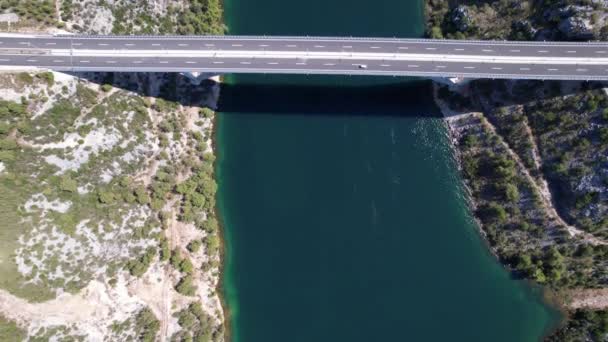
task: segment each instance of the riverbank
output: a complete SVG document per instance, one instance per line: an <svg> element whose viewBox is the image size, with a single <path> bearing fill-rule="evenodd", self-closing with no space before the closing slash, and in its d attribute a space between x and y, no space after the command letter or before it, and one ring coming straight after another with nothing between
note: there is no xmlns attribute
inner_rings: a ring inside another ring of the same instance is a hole
<svg viewBox="0 0 608 342"><path fill-rule="evenodd" d="M602 267L602 263L593 264L593 254L604 251L606 244L604 240L568 224L559 216L546 181L541 174L532 174L522 160L483 112L474 111L461 105L468 102L470 106L473 89L460 89L455 91L446 99L439 96L442 85L435 84L434 89L435 100L445 117L461 174L464 178L471 210L474 214L481 234L488 242L493 254L517 277L522 277L547 286L550 291L556 291L551 302L561 308L567 317L558 328L544 339L551 341L576 336L592 336L599 339L604 333L598 330L606 318L606 288L589 288L589 284L593 284L593 278L566 280L570 277L580 277L581 271ZM451 109L450 101L457 107Z"/></svg>

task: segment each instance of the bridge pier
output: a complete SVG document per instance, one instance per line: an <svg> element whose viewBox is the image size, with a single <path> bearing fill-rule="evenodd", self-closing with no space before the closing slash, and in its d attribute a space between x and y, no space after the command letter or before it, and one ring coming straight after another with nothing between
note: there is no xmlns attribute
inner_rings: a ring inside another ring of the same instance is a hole
<svg viewBox="0 0 608 342"><path fill-rule="evenodd" d="M215 77L221 76L221 74L215 73L211 73L191 72L184 72L186 73L181 73L181 74L189 79L195 85L200 85L200 83L204 80L209 79Z"/></svg>
<svg viewBox="0 0 608 342"><path fill-rule="evenodd" d="M471 78L457 77L448 78L438 77L431 77L431 80L437 83L447 85L451 87L454 86L463 86L467 84L473 80L475 80Z"/></svg>

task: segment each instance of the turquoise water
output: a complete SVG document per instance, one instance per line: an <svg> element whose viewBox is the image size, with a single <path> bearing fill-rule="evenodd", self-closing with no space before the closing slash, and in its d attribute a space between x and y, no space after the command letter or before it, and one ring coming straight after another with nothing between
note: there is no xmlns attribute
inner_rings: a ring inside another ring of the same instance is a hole
<svg viewBox="0 0 608 342"><path fill-rule="evenodd" d="M218 155L219 203L227 246L224 279L225 298L231 314L230 327L233 342L310 341L535 341L555 323L558 315L543 304L539 291L511 278L487 251L467 210L445 128L432 101L429 82L399 79L274 76L229 76L222 90L218 123ZM420 37L423 24L421 1L378 0L372 3L355 0L289 2L274 0L243 1L229 0L225 2L227 20L233 34L285 34L395 36Z"/></svg>

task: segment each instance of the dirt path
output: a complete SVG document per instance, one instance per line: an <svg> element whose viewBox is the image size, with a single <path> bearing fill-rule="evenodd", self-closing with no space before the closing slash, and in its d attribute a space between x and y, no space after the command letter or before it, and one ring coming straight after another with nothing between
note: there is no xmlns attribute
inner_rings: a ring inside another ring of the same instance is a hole
<svg viewBox="0 0 608 342"><path fill-rule="evenodd" d="M478 113L478 117L481 121L483 125L500 138L499 141L513 160L515 160L518 166L525 177L541 196L541 199L546 210L550 217L558 223L567 229L571 236L579 236L586 242L596 245L605 245L607 242L577 228L565 222L557 212L553 204L552 196L544 179L539 184L527 169L517 153L512 150L508 144L497 131L495 126L488 120L485 117L482 113Z"/></svg>
<svg viewBox="0 0 608 342"><path fill-rule="evenodd" d="M603 288L601 289L580 289L572 290L568 295L570 298L568 305L570 308L575 309L583 308L586 309L596 309L594 310L604 309L608 308L608 288Z"/></svg>

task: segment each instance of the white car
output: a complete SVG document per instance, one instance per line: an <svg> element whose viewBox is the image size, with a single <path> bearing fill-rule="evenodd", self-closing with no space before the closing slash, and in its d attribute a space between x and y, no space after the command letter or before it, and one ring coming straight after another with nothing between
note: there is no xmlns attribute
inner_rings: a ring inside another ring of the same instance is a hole
<svg viewBox="0 0 608 342"><path fill-rule="evenodd" d="M359 64L358 67L360 69L367 69L367 65L365 64Z"/></svg>

